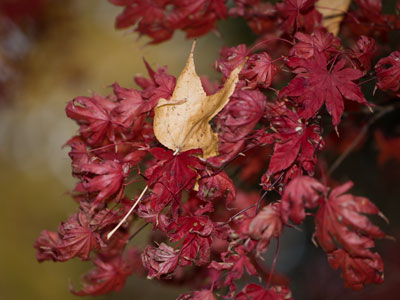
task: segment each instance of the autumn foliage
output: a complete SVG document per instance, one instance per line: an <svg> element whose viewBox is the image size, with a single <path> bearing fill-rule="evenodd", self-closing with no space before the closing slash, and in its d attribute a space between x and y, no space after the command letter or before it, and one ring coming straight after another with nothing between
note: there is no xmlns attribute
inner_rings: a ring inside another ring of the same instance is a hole
<svg viewBox="0 0 400 300"><path fill-rule="evenodd" d="M339 158L358 144L351 144L351 131L343 131L341 126L368 129L371 123L399 107L400 85L400 52L388 46L388 36L400 27L399 13L383 14L381 0L339 1L345 5L328 7L329 1L303 0L286 0L275 3L258 0L236 0L229 4L224 0L109 0L124 9L115 22L117 28L133 27L138 34L149 36L153 45L170 39L176 30L183 30L188 38L198 37L216 29L219 20L227 18L243 18L259 39L253 44L222 48L215 66L223 79L215 84L195 73L195 49L190 53L188 62L178 79L169 74L166 67L154 70L145 62L149 77L135 76L138 89L121 87L114 82L111 95L78 96L66 105L66 114L79 125L79 133L68 141L73 175L79 181L71 193L79 209L55 231L44 230L35 243L38 260L66 261L76 257L93 261L94 269L85 275L82 290L70 289L77 295L98 295L121 290L128 276L135 274L174 283L186 282L195 291L180 295L179 299L214 299L218 296L239 300L292 299L290 288L274 271L274 263L267 273L263 267L263 255L270 250L270 240L278 240L285 230L294 230L308 218L315 224L313 242L325 252L331 268L340 270L345 286L357 290L368 284L382 284L384 271L382 258L374 249L376 240L388 237L368 217L374 215L386 219L370 199L352 194L352 182L337 183L332 174L337 165L324 156L324 152L334 151ZM130 243L140 229L149 223L153 231L145 248L137 248ZM381 150L380 164L389 158L390 140L377 130L374 135ZM258 283L239 284L244 276L258 278ZM126 189L130 184L139 188L134 196ZM334 135L336 150L327 148ZM364 88L364 84L373 84L373 92ZM367 117L367 123L362 123L359 116ZM329 22L334 10L335 22Z"/></svg>

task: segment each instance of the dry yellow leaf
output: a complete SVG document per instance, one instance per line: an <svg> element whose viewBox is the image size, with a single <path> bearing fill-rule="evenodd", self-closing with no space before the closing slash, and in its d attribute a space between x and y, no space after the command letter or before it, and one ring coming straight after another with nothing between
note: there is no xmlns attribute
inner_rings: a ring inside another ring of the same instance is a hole
<svg viewBox="0 0 400 300"><path fill-rule="evenodd" d="M193 55L195 44L194 42L188 59L186 65L178 78L173 94L170 100L160 99L155 109L155 113L153 127L155 135L159 142L166 147L176 152L181 152L193 149L202 148L204 158L218 155L218 135L213 132L209 122L217 113L221 111L228 102L230 97L233 93L237 82L239 81L238 75L243 67L244 63L232 71L223 88L213 95L207 96L202 86L200 78L196 73Z"/></svg>
<svg viewBox="0 0 400 300"><path fill-rule="evenodd" d="M351 0L318 0L315 5L318 11L322 14L323 18L322 23L325 28L336 36L339 32L341 22L343 18L349 7Z"/></svg>

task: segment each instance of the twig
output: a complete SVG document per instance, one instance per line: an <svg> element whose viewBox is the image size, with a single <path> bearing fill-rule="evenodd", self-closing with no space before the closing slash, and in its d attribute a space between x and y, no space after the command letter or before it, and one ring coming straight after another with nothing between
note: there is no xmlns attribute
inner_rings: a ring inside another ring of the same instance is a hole
<svg viewBox="0 0 400 300"><path fill-rule="evenodd" d="M280 240L278 236L277 241L277 243L274 257L270 271L270 272L266 287L269 288L272 278L275 268L277 259L279 252L280 244Z"/></svg>
<svg viewBox="0 0 400 300"><path fill-rule="evenodd" d="M128 217L139 203L148 189L148 186L146 186L142 192L139 197L131 208L128 212L124 217L112 231L108 233L107 238L108 239L110 239L112 236L126 220Z"/></svg>
<svg viewBox="0 0 400 300"><path fill-rule="evenodd" d="M246 208L241 210L237 213L235 214L231 217L230 217L228 221L222 223L215 226L217 228L221 227L228 224L236 218L236 217L250 209L256 207L257 203L255 203L250 206Z"/></svg>
<svg viewBox="0 0 400 300"><path fill-rule="evenodd" d="M396 105L392 105L383 108L368 121L362 128L357 136L346 150L337 158L328 171L327 174L329 177L337 168L347 157L354 149L359 143L368 131L369 127L372 125L379 119L388 113L393 111L396 107Z"/></svg>
<svg viewBox="0 0 400 300"><path fill-rule="evenodd" d="M129 240L131 240L146 227L149 223L146 223L144 224L133 233L129 238Z"/></svg>

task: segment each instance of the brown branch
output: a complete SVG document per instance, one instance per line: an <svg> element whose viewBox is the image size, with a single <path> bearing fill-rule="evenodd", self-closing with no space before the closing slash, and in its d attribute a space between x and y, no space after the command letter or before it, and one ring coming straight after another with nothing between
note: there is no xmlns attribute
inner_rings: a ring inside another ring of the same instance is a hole
<svg viewBox="0 0 400 300"><path fill-rule="evenodd" d="M149 224L151 223L146 223L144 224L139 228L129 237L129 241L131 240L139 233Z"/></svg>
<svg viewBox="0 0 400 300"><path fill-rule="evenodd" d="M398 106L399 105L389 105L391 106L381 107L375 107L379 109L379 110L361 129L358 135L357 136L346 150L337 158L328 171L327 174L329 177L334 172L347 157L355 148L360 142L362 139L367 133L369 128L378 120L385 115L395 110Z"/></svg>

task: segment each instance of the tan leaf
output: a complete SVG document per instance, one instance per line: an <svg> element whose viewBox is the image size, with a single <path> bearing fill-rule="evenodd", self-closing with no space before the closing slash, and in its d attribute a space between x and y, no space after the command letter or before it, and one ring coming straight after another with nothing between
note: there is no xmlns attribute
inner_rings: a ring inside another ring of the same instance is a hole
<svg viewBox="0 0 400 300"><path fill-rule="evenodd" d="M244 63L232 71L223 88L213 95L207 96L202 86L201 81L195 70L193 55L195 45L195 41L185 67L177 80L176 86L170 100L160 99L155 109L155 113L153 127L155 135L159 142L173 151L180 152L198 148L202 149L204 158L218 155L218 135L213 132L209 123L212 118L224 108L233 92L238 81L238 75L243 67Z"/></svg>
<svg viewBox="0 0 400 300"><path fill-rule="evenodd" d="M349 7L351 0L318 0L315 5L318 11L322 14L323 18L322 23L325 28L336 36L339 32L340 26L342 20Z"/></svg>

